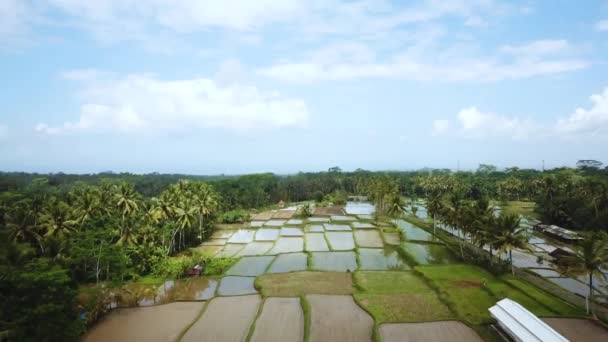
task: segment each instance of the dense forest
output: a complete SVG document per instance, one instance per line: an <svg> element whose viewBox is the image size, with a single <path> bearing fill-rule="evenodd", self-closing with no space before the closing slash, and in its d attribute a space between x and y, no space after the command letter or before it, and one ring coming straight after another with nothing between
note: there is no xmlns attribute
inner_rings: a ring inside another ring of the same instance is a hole
<svg viewBox="0 0 608 342"><path fill-rule="evenodd" d="M249 210L269 207L280 201L293 202L313 200L320 204L329 202L340 203L350 194L369 195L380 210L389 214L401 212L406 199L426 199L429 213L439 212L438 207L450 208L450 203L484 203L479 212L486 210L489 202L525 201L534 202L536 214L543 222L556 224L578 230L608 231L608 168L602 168L601 162L585 160L577 162L577 168L562 168L543 171L513 168L499 170L491 165L482 165L474 172L453 172L449 170L425 170L402 172L373 172L359 169L352 172L343 172L338 166L322 172L289 175L261 174L237 176L198 176L149 174L143 175L104 173L91 175L0 173L0 302L0 335L5 334L16 340L67 340L76 338L84 329L87 319L77 310L76 295L79 284L126 281L151 274L162 274L170 257L199 244L211 233L216 222L230 223L246 219Z"/></svg>

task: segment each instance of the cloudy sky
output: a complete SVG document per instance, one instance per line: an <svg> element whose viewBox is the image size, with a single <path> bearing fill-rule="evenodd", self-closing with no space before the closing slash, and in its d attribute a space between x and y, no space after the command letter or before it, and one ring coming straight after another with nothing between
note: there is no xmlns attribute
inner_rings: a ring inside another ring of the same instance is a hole
<svg viewBox="0 0 608 342"><path fill-rule="evenodd" d="M0 171L77 172L122 171L208 174L270 171L280 173L323 170L336 164L344 169L412 169L424 167L474 168L480 163L526 167L573 165L579 159L598 159L608 163L608 1L532 0L437 0L415 1L359 0L221 0L0 0Z"/></svg>

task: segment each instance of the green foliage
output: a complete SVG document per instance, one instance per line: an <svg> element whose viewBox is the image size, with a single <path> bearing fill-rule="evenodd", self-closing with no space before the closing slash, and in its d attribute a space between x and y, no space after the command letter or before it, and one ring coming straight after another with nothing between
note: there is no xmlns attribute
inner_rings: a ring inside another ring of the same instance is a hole
<svg viewBox="0 0 608 342"><path fill-rule="evenodd" d="M224 213L220 215L219 220L220 223L230 224L235 223L240 223L247 222L250 218L249 212L245 210L241 209L235 209L237 210L232 210L225 212Z"/></svg>
<svg viewBox="0 0 608 342"><path fill-rule="evenodd" d="M66 270L58 266L53 265L47 258L34 259L16 267L4 264L0 267L0 300L0 330L9 332L10 340L21 341L65 341L76 340L84 328L84 321L78 318L76 310L76 293Z"/></svg>
<svg viewBox="0 0 608 342"><path fill-rule="evenodd" d="M167 279L178 279L184 277L187 271L192 267L196 265L200 265L204 267L204 275L214 276L223 274L238 260L233 258L220 258L212 257L202 253L194 252L190 254L186 254L176 257L169 257L154 265L153 270L154 275Z"/></svg>
<svg viewBox="0 0 608 342"><path fill-rule="evenodd" d="M426 285L424 281L411 272L392 272L356 272L353 277L359 291L354 294L358 303L371 313L378 322L410 322L444 320L454 318L449 309L441 302L433 289Z"/></svg>
<svg viewBox="0 0 608 342"><path fill-rule="evenodd" d="M339 190L337 190L333 192L324 196L323 201L324 202L328 203L332 203L335 205L342 205L346 204L347 199L347 195L345 191Z"/></svg>

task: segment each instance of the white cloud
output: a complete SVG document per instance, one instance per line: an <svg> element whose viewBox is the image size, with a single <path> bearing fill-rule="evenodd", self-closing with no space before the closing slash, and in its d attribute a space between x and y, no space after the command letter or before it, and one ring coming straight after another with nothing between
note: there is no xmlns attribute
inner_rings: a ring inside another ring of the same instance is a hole
<svg viewBox="0 0 608 342"><path fill-rule="evenodd" d="M56 125L41 123L34 128L39 132L49 134L61 134L85 131L111 131L128 132L161 130L168 131L203 128L223 128L241 131L256 129L272 129L290 127L303 127L307 125L309 115L307 107L303 101L282 96L277 92L264 92L255 87L237 84L221 85L212 79L200 78L181 80L161 80L149 75L128 75L123 77L71 77L82 82L81 96L84 100L78 120ZM79 72L75 71L66 75L96 75L88 71Z"/></svg>
<svg viewBox="0 0 608 342"><path fill-rule="evenodd" d="M443 119L439 120L434 120L433 123L432 135L435 136L441 135L447 132L449 128L449 120L446 120Z"/></svg>
<svg viewBox="0 0 608 342"><path fill-rule="evenodd" d="M126 40L151 40L161 32L185 33L221 29L243 32L258 31L275 24L285 25L291 32L316 35L323 34L346 35L362 37L378 36L404 25L429 22L447 17L460 20L467 25L479 25L485 23L485 18L516 11L507 1L495 0L426 0L413 4L399 4L386 0L312 0L308 1L290 0L226 0L222 1L204 0L148 0L144 1L134 0L45 0L49 3L48 12L55 11L69 15L69 24L91 32L101 41ZM250 41L251 36L245 35L245 40ZM253 42L257 43L257 38L253 38ZM25 0L9 0L15 2Z"/></svg>
<svg viewBox="0 0 608 342"><path fill-rule="evenodd" d="M596 22L595 26L596 30L601 31L608 31L608 19L603 19L605 20L601 20L597 22Z"/></svg>
<svg viewBox="0 0 608 342"><path fill-rule="evenodd" d="M558 120L555 129L558 133L567 137L580 136L599 137L608 135L608 86L602 93L592 95L590 99L592 103L592 107L588 109L578 108L569 116Z"/></svg>
<svg viewBox="0 0 608 342"><path fill-rule="evenodd" d="M488 138L510 138L514 140L522 140L530 138L575 139L579 140L592 139L606 139L608 135L608 87L601 93L592 95L590 99L593 105L588 109L578 107L573 113L566 117L559 118L552 122L546 123L541 123L526 119L505 116L471 107L460 110L457 115L457 119L460 125L456 131L456 136L479 139ZM432 135L447 134L448 120L434 120Z"/></svg>
<svg viewBox="0 0 608 342"><path fill-rule="evenodd" d="M461 133L466 137L474 138L497 137L507 137L516 140L526 139L534 130L535 124L528 120L522 120L518 118L501 116L491 112L484 112L479 110L475 107L469 107L459 111L457 118L461 125Z"/></svg>
<svg viewBox="0 0 608 342"><path fill-rule="evenodd" d="M502 52L516 56L518 58L531 58L564 53L572 51L572 46L565 40L538 40L522 45L506 45L499 48Z"/></svg>
<svg viewBox="0 0 608 342"><path fill-rule="evenodd" d="M245 72L243 69L243 67L238 59L229 59L224 61L220 64L219 69L215 76L215 79L220 86L224 86L234 84L243 81Z"/></svg>
<svg viewBox="0 0 608 342"><path fill-rule="evenodd" d="M305 60L280 62L274 65L256 70L259 74L284 81L293 82L331 81L361 78L385 78L424 81L498 81L508 79L520 79L543 75L555 74L579 70L589 66L589 61L579 58L565 56L561 54L570 47L564 40L532 42L521 46L503 46L494 56L477 57L458 56L458 49L447 49L441 50L422 42L423 52L415 45L406 50L393 54L383 60L376 58L375 50L360 44L354 54L343 44L331 45L321 50L333 51L334 56L341 56L341 58L317 58L318 53L312 53ZM359 55L365 56L365 58L355 59Z"/></svg>
<svg viewBox="0 0 608 342"><path fill-rule="evenodd" d="M19 0L2 0L0 3L0 48L2 48L3 43L19 43L23 41L27 32L29 23L35 16L34 12L27 1Z"/></svg>
<svg viewBox="0 0 608 342"><path fill-rule="evenodd" d="M302 2L295 0L261 0L257 1L237 0L225 0L220 2L211 0L148 0L144 1L134 0L100 0L92 1L70 0L50 0L51 4L58 10L71 16L72 24L93 33L97 38L103 41L122 40L138 40L147 39L156 32L165 30L178 33L202 31L217 28L242 31L254 30L275 23L284 23L288 22L305 10Z"/></svg>

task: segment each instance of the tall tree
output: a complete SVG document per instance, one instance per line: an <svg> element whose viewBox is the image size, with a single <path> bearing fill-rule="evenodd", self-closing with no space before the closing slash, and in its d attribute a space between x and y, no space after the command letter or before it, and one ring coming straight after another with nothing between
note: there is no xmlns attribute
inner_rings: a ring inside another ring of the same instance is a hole
<svg viewBox="0 0 608 342"><path fill-rule="evenodd" d="M608 265L608 235L604 232L596 232L585 234L583 239L580 243L575 255L571 257L567 257L566 260L574 264L575 269L579 272L587 274L588 280L589 293L588 297L591 301L594 297L594 293L593 280L595 275L598 279L607 280L606 276L602 273L602 269Z"/></svg>
<svg viewBox="0 0 608 342"><path fill-rule="evenodd" d="M501 213L501 214L496 220L498 235L496 238L496 243L500 253L507 251L509 255L509 261L514 274L513 264L512 251L515 248L526 248L529 237L527 230L520 226L520 219L517 215Z"/></svg>

